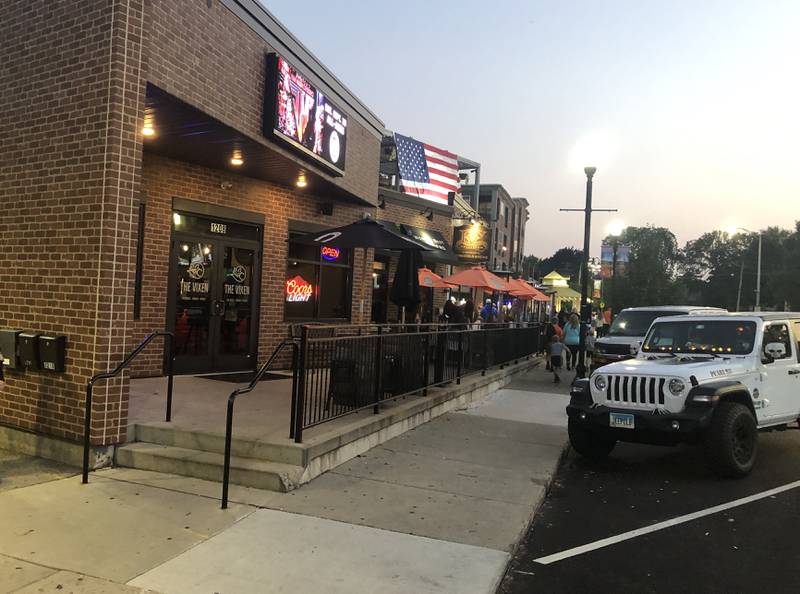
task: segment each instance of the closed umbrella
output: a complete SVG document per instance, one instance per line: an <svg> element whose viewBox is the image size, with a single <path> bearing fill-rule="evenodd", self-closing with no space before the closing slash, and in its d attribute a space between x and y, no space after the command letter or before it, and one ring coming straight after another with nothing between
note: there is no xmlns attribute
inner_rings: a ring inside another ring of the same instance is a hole
<svg viewBox="0 0 800 594"><path fill-rule="evenodd" d="M401 323L405 323L405 310L415 311L421 301L419 292L420 286L418 270L422 265L420 250L404 250L400 256L392 287L390 293L390 300L401 308Z"/></svg>

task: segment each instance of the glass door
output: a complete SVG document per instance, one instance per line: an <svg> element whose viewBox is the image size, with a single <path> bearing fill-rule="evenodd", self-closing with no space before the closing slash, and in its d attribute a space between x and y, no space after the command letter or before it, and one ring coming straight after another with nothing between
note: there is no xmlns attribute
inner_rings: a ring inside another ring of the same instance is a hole
<svg viewBox="0 0 800 594"><path fill-rule="evenodd" d="M173 267L171 294L174 305L170 308L172 312L171 328L175 335L175 353L176 357L175 370L181 372L201 371L212 366L213 310L213 282L216 253L215 244L209 241L184 238L173 241L172 255Z"/></svg>
<svg viewBox="0 0 800 594"><path fill-rule="evenodd" d="M254 368L257 349L255 342L256 329L254 325L257 318L254 296L260 268L256 249L234 245L223 245L221 249L220 274L220 291L219 337L215 351L215 368L222 370L242 370Z"/></svg>

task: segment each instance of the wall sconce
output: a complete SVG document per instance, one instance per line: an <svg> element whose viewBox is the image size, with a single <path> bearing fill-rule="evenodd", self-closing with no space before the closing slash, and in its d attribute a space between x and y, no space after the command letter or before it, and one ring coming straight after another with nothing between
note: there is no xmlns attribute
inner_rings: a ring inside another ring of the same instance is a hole
<svg viewBox="0 0 800 594"><path fill-rule="evenodd" d="M427 208L425 209L418 214L423 215L430 221L433 221L434 217L434 213L432 209L433 208Z"/></svg>

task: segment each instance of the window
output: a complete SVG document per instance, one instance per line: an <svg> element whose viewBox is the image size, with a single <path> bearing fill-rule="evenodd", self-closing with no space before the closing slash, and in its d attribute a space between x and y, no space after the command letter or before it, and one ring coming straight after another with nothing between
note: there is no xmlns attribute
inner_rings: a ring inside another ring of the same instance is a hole
<svg viewBox="0 0 800 594"><path fill-rule="evenodd" d="M501 207L499 199L496 202L496 209L495 220L499 220L500 216L500 207Z"/></svg>
<svg viewBox="0 0 800 594"><path fill-rule="evenodd" d="M345 320L350 318L350 299L352 283L352 251L329 246L320 247L290 242L292 237L300 233L290 233L290 237L284 291L284 319L308 319Z"/></svg>
<svg viewBox="0 0 800 594"><path fill-rule="evenodd" d="M765 352L768 344L773 343L779 343L784 345L785 353L783 356L773 358L778 359L786 359L792 357L791 337L788 326L785 324L773 324L766 327L764 331L763 346Z"/></svg>
<svg viewBox="0 0 800 594"><path fill-rule="evenodd" d="M504 209L504 215L505 225L508 226L509 218L509 211L508 206L505 206Z"/></svg>
<svg viewBox="0 0 800 594"><path fill-rule="evenodd" d="M797 342L797 356L799 361L800 359L800 322L795 322L794 325L794 331L795 339Z"/></svg>

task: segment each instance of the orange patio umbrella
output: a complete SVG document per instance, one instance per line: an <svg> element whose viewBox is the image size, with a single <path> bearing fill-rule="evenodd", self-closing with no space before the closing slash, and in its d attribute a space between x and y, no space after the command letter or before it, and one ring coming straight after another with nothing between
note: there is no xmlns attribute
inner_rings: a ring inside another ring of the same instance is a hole
<svg viewBox="0 0 800 594"><path fill-rule="evenodd" d="M426 267L418 269L419 281L420 288L430 288L435 289L439 288L444 289L453 288L456 286L444 281L442 277L438 275Z"/></svg>
<svg viewBox="0 0 800 594"><path fill-rule="evenodd" d="M472 287L489 291L505 292L510 290L508 283L499 277L493 274L484 268L478 267L473 267L450 276L443 279L444 281L453 285L458 285Z"/></svg>
<svg viewBox="0 0 800 594"><path fill-rule="evenodd" d="M526 300L545 301L549 301L549 298L537 289L521 279L510 279L508 282L511 288L511 294L516 297Z"/></svg>

